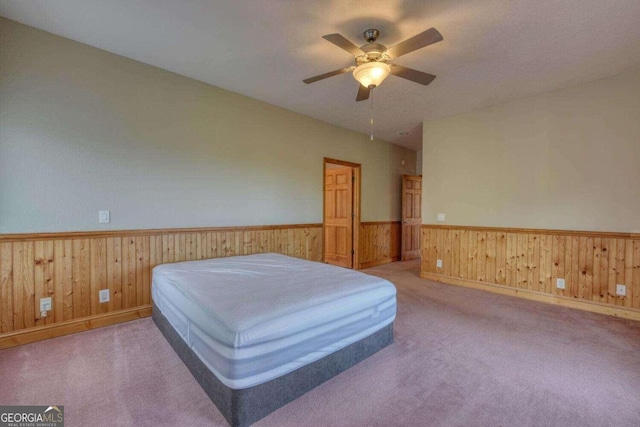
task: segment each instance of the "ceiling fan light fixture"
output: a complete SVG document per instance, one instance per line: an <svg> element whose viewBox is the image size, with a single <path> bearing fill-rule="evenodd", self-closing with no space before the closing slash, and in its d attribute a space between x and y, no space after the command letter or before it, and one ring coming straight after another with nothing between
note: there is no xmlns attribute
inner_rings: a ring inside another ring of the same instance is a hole
<svg viewBox="0 0 640 427"><path fill-rule="evenodd" d="M386 78L390 73L390 66L382 62L367 62L356 67L353 72L354 77L364 88L370 88L379 86Z"/></svg>

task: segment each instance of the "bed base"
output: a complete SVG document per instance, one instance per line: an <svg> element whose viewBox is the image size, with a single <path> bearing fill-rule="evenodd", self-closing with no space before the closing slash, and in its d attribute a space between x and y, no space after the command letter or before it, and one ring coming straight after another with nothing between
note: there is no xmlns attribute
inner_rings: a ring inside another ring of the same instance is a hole
<svg viewBox="0 0 640 427"><path fill-rule="evenodd" d="M393 323L369 336L310 364L268 382L245 389L234 390L224 385L203 363L181 338L154 303L152 317L159 329L197 381L232 427L244 427L248 426L328 380L351 367L387 346L393 343Z"/></svg>

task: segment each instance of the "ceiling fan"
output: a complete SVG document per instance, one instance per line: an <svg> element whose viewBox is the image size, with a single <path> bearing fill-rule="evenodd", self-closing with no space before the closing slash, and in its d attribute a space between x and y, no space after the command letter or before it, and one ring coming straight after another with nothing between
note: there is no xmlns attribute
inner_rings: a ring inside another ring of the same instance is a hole
<svg viewBox="0 0 640 427"><path fill-rule="evenodd" d="M424 85L431 83L437 76L394 64L387 64L391 60L411 52L443 40L442 36L435 28L431 28L390 48L376 42L380 32L376 29L367 29L363 35L367 43L359 47L338 33L325 35L323 38L341 48L354 56L356 65L336 70L303 80L304 83L309 84L330 77L353 71L354 78L360 83L357 95L356 101L368 100L371 90L381 84L384 79L390 74Z"/></svg>

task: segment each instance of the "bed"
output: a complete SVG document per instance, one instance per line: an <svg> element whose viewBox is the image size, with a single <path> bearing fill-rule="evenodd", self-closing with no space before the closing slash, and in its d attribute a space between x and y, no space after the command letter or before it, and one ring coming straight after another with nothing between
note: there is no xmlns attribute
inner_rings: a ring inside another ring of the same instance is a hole
<svg viewBox="0 0 640 427"><path fill-rule="evenodd" d="M396 313L396 288L386 280L355 271L277 254L257 254L252 255L159 265L152 270L153 320L231 426L247 426L385 347L393 342L393 323Z"/></svg>

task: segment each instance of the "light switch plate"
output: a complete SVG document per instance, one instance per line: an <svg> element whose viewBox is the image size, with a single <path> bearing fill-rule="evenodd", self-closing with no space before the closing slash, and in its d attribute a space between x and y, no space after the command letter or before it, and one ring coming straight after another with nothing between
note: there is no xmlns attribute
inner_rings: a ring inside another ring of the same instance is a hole
<svg viewBox="0 0 640 427"><path fill-rule="evenodd" d="M441 222L444 222L446 219L446 215L444 213L441 213L437 214L437 220Z"/></svg>
<svg viewBox="0 0 640 427"><path fill-rule="evenodd" d="M104 211L99 211L99 223L109 223L110 221L110 211L106 210L102 210Z"/></svg>

